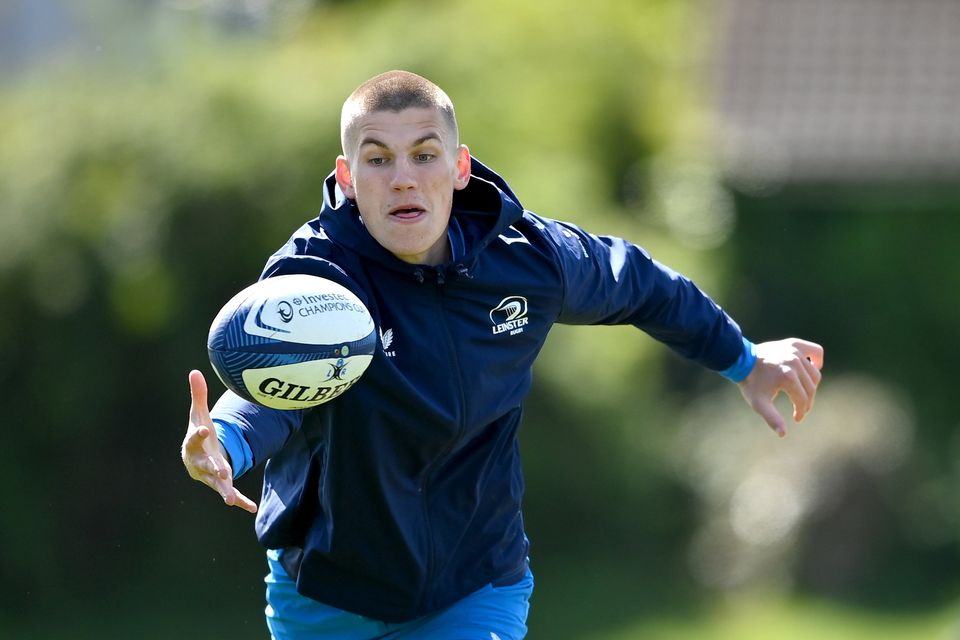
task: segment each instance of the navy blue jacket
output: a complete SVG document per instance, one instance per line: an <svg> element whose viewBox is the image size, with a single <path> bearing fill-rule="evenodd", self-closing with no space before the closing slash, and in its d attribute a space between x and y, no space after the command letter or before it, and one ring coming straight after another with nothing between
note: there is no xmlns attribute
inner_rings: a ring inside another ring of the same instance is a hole
<svg viewBox="0 0 960 640"><path fill-rule="evenodd" d="M509 583L525 572L528 549L520 507L524 489L517 436L522 403L531 385L532 366L553 323L635 325L682 354L716 371L727 369L741 357L744 349L739 327L689 280L653 261L644 250L622 239L591 235L573 225L540 217L523 209L515 195L500 177L476 161L468 188L455 193L453 214L463 242L452 263L436 267L409 265L390 254L364 230L354 202L343 198L331 176L325 184L325 201L318 218L304 225L267 264L262 277L305 272L337 280L358 294L370 310L382 336L372 363L360 380L340 398L309 411L276 411L253 405L229 393L214 408L213 417L238 424L256 463L266 462L263 491L256 527L259 541L268 548L303 548L297 591L321 602L383 621L403 621L442 608L489 583Z"/></svg>

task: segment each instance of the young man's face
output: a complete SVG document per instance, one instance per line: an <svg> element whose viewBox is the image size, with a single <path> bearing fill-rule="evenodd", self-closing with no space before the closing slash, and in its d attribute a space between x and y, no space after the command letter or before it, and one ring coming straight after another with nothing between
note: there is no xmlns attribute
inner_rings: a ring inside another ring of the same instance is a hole
<svg viewBox="0 0 960 640"><path fill-rule="evenodd" d="M468 149L464 145L457 146L454 133L439 110L427 108L410 108L399 112L381 111L365 114L356 120L344 155L337 158L336 179L344 195L356 201L362 219L369 233L385 248L407 263L437 265L449 259L447 232L454 191L465 188L470 176L470 158Z"/></svg>

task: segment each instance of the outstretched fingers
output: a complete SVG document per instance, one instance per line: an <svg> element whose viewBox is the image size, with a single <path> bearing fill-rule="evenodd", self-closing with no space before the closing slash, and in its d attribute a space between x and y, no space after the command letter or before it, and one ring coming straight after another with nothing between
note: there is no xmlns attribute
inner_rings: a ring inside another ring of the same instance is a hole
<svg viewBox="0 0 960 640"><path fill-rule="evenodd" d="M217 450L212 448L207 440L211 436L212 430L203 424L199 426L190 424L183 442L181 452L184 465L192 478L203 482L214 488L213 484L216 479L229 479L229 468L225 460L220 459Z"/></svg>
<svg viewBox="0 0 960 640"><path fill-rule="evenodd" d="M257 505L233 486L232 468L230 462L217 438L209 410L207 396L207 386L201 371L194 370L188 375L191 401L188 425L181 449L182 461L190 477L206 485L218 493L226 505L239 507L251 513L256 513Z"/></svg>
<svg viewBox="0 0 960 640"><path fill-rule="evenodd" d="M217 451L210 451L204 446L204 442L211 437L211 430L204 425L193 430L193 434L188 434L184 444L184 464L190 477L206 485L218 493L226 505L239 507L251 513L257 513L257 504L235 488L233 484L232 470L226 458Z"/></svg>
<svg viewBox="0 0 960 640"><path fill-rule="evenodd" d="M190 422L194 425L211 425L208 402L208 391L204 376L199 370L192 370L188 376L191 400L190 411Z"/></svg>
<svg viewBox="0 0 960 640"><path fill-rule="evenodd" d="M250 513L255 514L258 508L256 503L242 493L231 486L231 490L224 497L224 502L229 506L236 506Z"/></svg>

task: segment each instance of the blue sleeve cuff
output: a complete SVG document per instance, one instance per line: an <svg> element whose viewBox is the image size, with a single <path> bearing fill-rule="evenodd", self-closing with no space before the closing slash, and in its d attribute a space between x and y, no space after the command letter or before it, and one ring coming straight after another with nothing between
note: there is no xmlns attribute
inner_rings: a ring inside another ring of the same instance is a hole
<svg viewBox="0 0 960 640"><path fill-rule="evenodd" d="M743 350L735 363L728 368L720 372L721 375L734 382L738 383L745 379L751 372L757 360L755 348L754 344L744 337L742 338Z"/></svg>
<svg viewBox="0 0 960 640"><path fill-rule="evenodd" d="M252 451L242 434L240 427L232 422L213 418L218 439L230 457L234 480L253 467L253 456Z"/></svg>

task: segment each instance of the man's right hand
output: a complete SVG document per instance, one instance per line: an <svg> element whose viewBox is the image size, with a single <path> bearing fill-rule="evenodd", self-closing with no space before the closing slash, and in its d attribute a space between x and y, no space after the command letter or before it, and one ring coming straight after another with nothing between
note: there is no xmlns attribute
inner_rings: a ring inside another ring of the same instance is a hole
<svg viewBox="0 0 960 640"><path fill-rule="evenodd" d="M189 375L191 402L188 426L181 450L183 463L190 477L203 483L219 493L227 505L239 507L251 513L256 513L258 505L234 488L232 468L225 452L216 435L215 428L209 413L207 398L207 386L201 371L193 370Z"/></svg>

